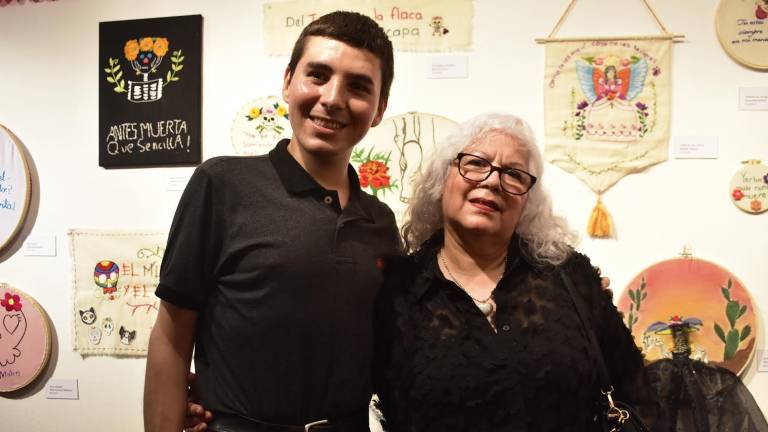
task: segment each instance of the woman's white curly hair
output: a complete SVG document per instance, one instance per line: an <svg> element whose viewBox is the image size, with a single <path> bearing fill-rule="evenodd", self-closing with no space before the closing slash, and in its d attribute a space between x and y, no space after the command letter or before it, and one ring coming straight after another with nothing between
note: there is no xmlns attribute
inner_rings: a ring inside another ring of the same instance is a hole
<svg viewBox="0 0 768 432"><path fill-rule="evenodd" d="M423 168L413 187L413 191L404 219L402 234L408 251L415 251L437 231L443 227L442 200L444 186L456 155L471 145L479 142L492 132L505 134L513 138L529 152L528 171L540 180L528 193L527 202L515 230L526 246L523 252L528 258L537 263L557 265L565 261L577 239L576 235L568 226L563 218L554 214L549 196L540 183L543 170L543 161L531 128L525 121L513 115L490 113L477 116L459 125L458 129L443 140Z"/></svg>

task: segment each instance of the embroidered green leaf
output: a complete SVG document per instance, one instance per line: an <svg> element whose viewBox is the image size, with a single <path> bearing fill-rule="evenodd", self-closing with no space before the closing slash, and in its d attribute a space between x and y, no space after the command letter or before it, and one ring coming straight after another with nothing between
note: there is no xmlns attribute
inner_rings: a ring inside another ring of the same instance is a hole
<svg viewBox="0 0 768 432"><path fill-rule="evenodd" d="M721 287L721 291L723 295L726 300L730 301L730 295L729 290L723 287Z"/></svg>
<svg viewBox="0 0 768 432"><path fill-rule="evenodd" d="M735 329L730 329L726 337L726 344L724 354L724 360L729 360L733 358L735 354L739 344L739 332Z"/></svg>
<svg viewBox="0 0 768 432"><path fill-rule="evenodd" d="M749 325L745 325L745 326L742 330L740 337L740 342L743 342L751 333L751 326Z"/></svg>
<svg viewBox="0 0 768 432"><path fill-rule="evenodd" d="M715 332L719 339L724 343L726 342L726 338L725 334L723 330L719 324L715 323L714 328Z"/></svg>
<svg viewBox="0 0 768 432"><path fill-rule="evenodd" d="M729 322L732 329L735 327L738 316L739 310L740 310L739 303L735 301L729 301L726 307L726 316Z"/></svg>

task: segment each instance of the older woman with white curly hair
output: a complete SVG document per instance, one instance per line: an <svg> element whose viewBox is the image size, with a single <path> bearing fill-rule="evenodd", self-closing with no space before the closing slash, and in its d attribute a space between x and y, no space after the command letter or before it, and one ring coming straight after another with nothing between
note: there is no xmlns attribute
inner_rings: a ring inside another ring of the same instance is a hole
<svg viewBox="0 0 768 432"><path fill-rule="evenodd" d="M592 349L561 273L572 282L575 293L586 305L617 396L636 402L641 398L643 359L589 259L571 248L575 236L562 218L553 214L550 199L540 182L544 166L531 129L524 120L511 115L483 114L464 123L442 143L416 182L402 231L410 255L387 263L385 285L374 316L376 352L375 382L388 431L591 431L601 388L590 353Z"/></svg>

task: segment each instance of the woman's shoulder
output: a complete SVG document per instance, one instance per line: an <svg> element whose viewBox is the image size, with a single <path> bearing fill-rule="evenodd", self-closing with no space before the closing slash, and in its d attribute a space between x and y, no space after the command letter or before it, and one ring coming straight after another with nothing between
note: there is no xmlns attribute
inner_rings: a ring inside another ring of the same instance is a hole
<svg viewBox="0 0 768 432"><path fill-rule="evenodd" d="M600 275L588 256L573 249L568 257L563 263L558 266L557 271L562 273L563 275L571 280L578 293L586 300L591 303L595 302L599 303L612 302L611 292L602 287Z"/></svg>

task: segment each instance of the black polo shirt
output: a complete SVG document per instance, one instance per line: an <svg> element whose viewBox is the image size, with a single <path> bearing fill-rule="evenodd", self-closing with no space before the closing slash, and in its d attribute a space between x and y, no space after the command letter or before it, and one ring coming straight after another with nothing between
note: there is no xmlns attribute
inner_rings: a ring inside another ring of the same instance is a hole
<svg viewBox="0 0 768 432"><path fill-rule="evenodd" d="M366 406L371 394L370 366L372 359L372 304L382 281L381 268L384 257L398 253L399 241L393 213L377 199L361 191L355 171L349 166L350 200L342 211L336 192L322 188L287 152L288 140L283 140L265 157L217 157L197 168L182 196L173 222L162 266L157 296L170 303L199 311L195 350L195 366L204 405L215 412L230 412L273 423L302 424L320 419L340 417Z"/></svg>

